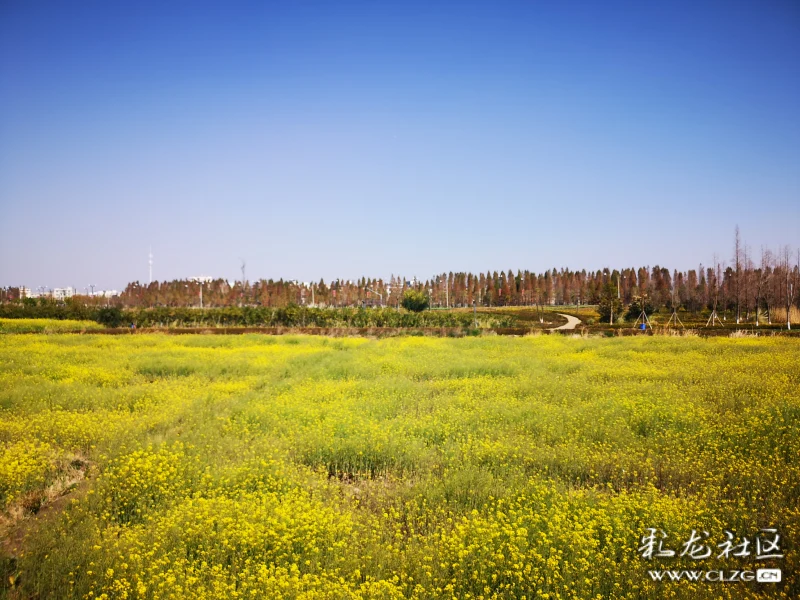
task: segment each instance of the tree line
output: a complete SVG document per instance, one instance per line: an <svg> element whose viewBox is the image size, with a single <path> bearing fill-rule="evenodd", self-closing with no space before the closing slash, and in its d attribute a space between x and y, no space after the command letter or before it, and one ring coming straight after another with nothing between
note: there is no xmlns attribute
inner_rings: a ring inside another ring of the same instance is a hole
<svg viewBox="0 0 800 600"><path fill-rule="evenodd" d="M750 321L760 314L771 320L776 307L788 314L800 299L800 249L795 256L787 245L775 252L762 247L758 255L742 240L737 226L731 262L721 262L715 256L712 263L684 271L671 270L662 266L597 270L593 271L555 268L539 273L527 270L496 271L483 273L457 272L442 273L426 280L392 275L389 279L369 278L312 282L308 283L270 279L230 281L221 278L203 283L192 280L175 280L143 284L137 281L128 284L120 296L110 301L117 306L134 309L197 307L212 308L259 308L282 309L291 307L332 308L401 307L404 292L413 290L426 296L431 308L488 307L547 305L608 305L619 312L624 304L654 310L675 308L697 313L705 309L729 312L737 322ZM14 301L14 288L5 290L5 300Z"/></svg>

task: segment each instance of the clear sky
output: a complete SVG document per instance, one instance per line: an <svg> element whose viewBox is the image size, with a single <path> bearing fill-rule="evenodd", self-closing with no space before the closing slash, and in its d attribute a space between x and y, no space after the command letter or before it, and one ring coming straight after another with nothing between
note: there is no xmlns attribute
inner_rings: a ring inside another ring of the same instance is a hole
<svg viewBox="0 0 800 600"><path fill-rule="evenodd" d="M0 3L0 285L121 287L131 280L147 281L147 250L153 246L155 279L202 275L239 278L240 257L247 261L247 278L331 279L398 274L423 277L445 270L584 268L655 265L684 269L731 255L734 226L751 246L800 245L800 4L795 0L696 2L212 2L35 2L7 0Z"/></svg>

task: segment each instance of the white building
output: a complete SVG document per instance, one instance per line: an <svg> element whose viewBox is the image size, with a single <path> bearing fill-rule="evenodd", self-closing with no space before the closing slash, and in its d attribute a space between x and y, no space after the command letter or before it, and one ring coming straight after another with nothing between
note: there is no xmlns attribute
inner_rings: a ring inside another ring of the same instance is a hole
<svg viewBox="0 0 800 600"><path fill-rule="evenodd" d="M52 297L57 300L63 300L67 298L71 298L75 293L75 289L70 286L65 288L54 288L52 293Z"/></svg>

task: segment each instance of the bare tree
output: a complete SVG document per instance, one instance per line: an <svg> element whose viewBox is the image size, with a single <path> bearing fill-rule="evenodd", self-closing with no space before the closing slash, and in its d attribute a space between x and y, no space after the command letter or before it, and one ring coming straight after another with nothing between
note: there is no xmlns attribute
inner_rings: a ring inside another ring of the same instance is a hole
<svg viewBox="0 0 800 600"><path fill-rule="evenodd" d="M773 308L780 303L780 279L778 270L777 259L771 250L767 249L765 253L764 262L766 265L768 273L767 277L765 301L767 305L768 324L772 324L771 318L773 315Z"/></svg>
<svg viewBox="0 0 800 600"><path fill-rule="evenodd" d="M719 278L721 270L721 266L716 260L716 255L714 255L714 260L716 263L716 273L713 267L708 268L708 282L709 296L713 298L712 311L710 316L706 324L706 327L713 326L718 323L722 326L723 324L718 315L717 308L719 297L719 291L720 287L719 282ZM702 263L699 268L702 275Z"/></svg>
<svg viewBox="0 0 800 600"><path fill-rule="evenodd" d="M782 274L784 279L784 287L783 291L785 295L786 305L786 319L787 329L791 329L791 312L793 296L793 290L792 271L790 262L791 260L791 250L789 245L786 245L782 248L780 261L783 272Z"/></svg>
<svg viewBox="0 0 800 600"><path fill-rule="evenodd" d="M246 262L244 259L240 259L241 263L242 281L242 296L240 306L244 305L245 301L246 277Z"/></svg>
<svg viewBox="0 0 800 600"><path fill-rule="evenodd" d="M755 315L756 327L760 326L759 317L759 311L762 299L764 295L764 291L766 280L765 250L762 245L761 250L761 263L759 268L755 272Z"/></svg>
<svg viewBox="0 0 800 600"><path fill-rule="evenodd" d="M735 269L734 274L735 278L734 282L735 288L736 312L736 322L738 325L740 321L741 281L741 272L742 252L739 225L737 225L735 229L734 252Z"/></svg>
<svg viewBox="0 0 800 600"><path fill-rule="evenodd" d="M795 265L791 270L792 272L791 281L788 287L789 287L787 303L787 328L790 328L791 320L791 309L794 307L795 297L798 293L798 287L800 287L800 248L797 249L797 261ZM789 248L787 245L787 252Z"/></svg>
<svg viewBox="0 0 800 600"><path fill-rule="evenodd" d="M754 274L754 266L751 259L749 248L745 242L743 250L743 293L745 308L745 322L749 321L751 305L750 300L751 299L750 292L751 284Z"/></svg>

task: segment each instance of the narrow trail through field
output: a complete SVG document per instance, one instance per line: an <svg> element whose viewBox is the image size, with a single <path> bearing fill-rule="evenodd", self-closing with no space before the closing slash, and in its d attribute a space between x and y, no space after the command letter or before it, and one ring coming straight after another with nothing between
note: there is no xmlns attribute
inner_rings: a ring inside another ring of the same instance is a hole
<svg viewBox="0 0 800 600"><path fill-rule="evenodd" d="M552 331L559 330L571 330L581 323L580 319L573 316L559 313L557 313L561 316L567 318L567 323L561 326L549 329Z"/></svg>

